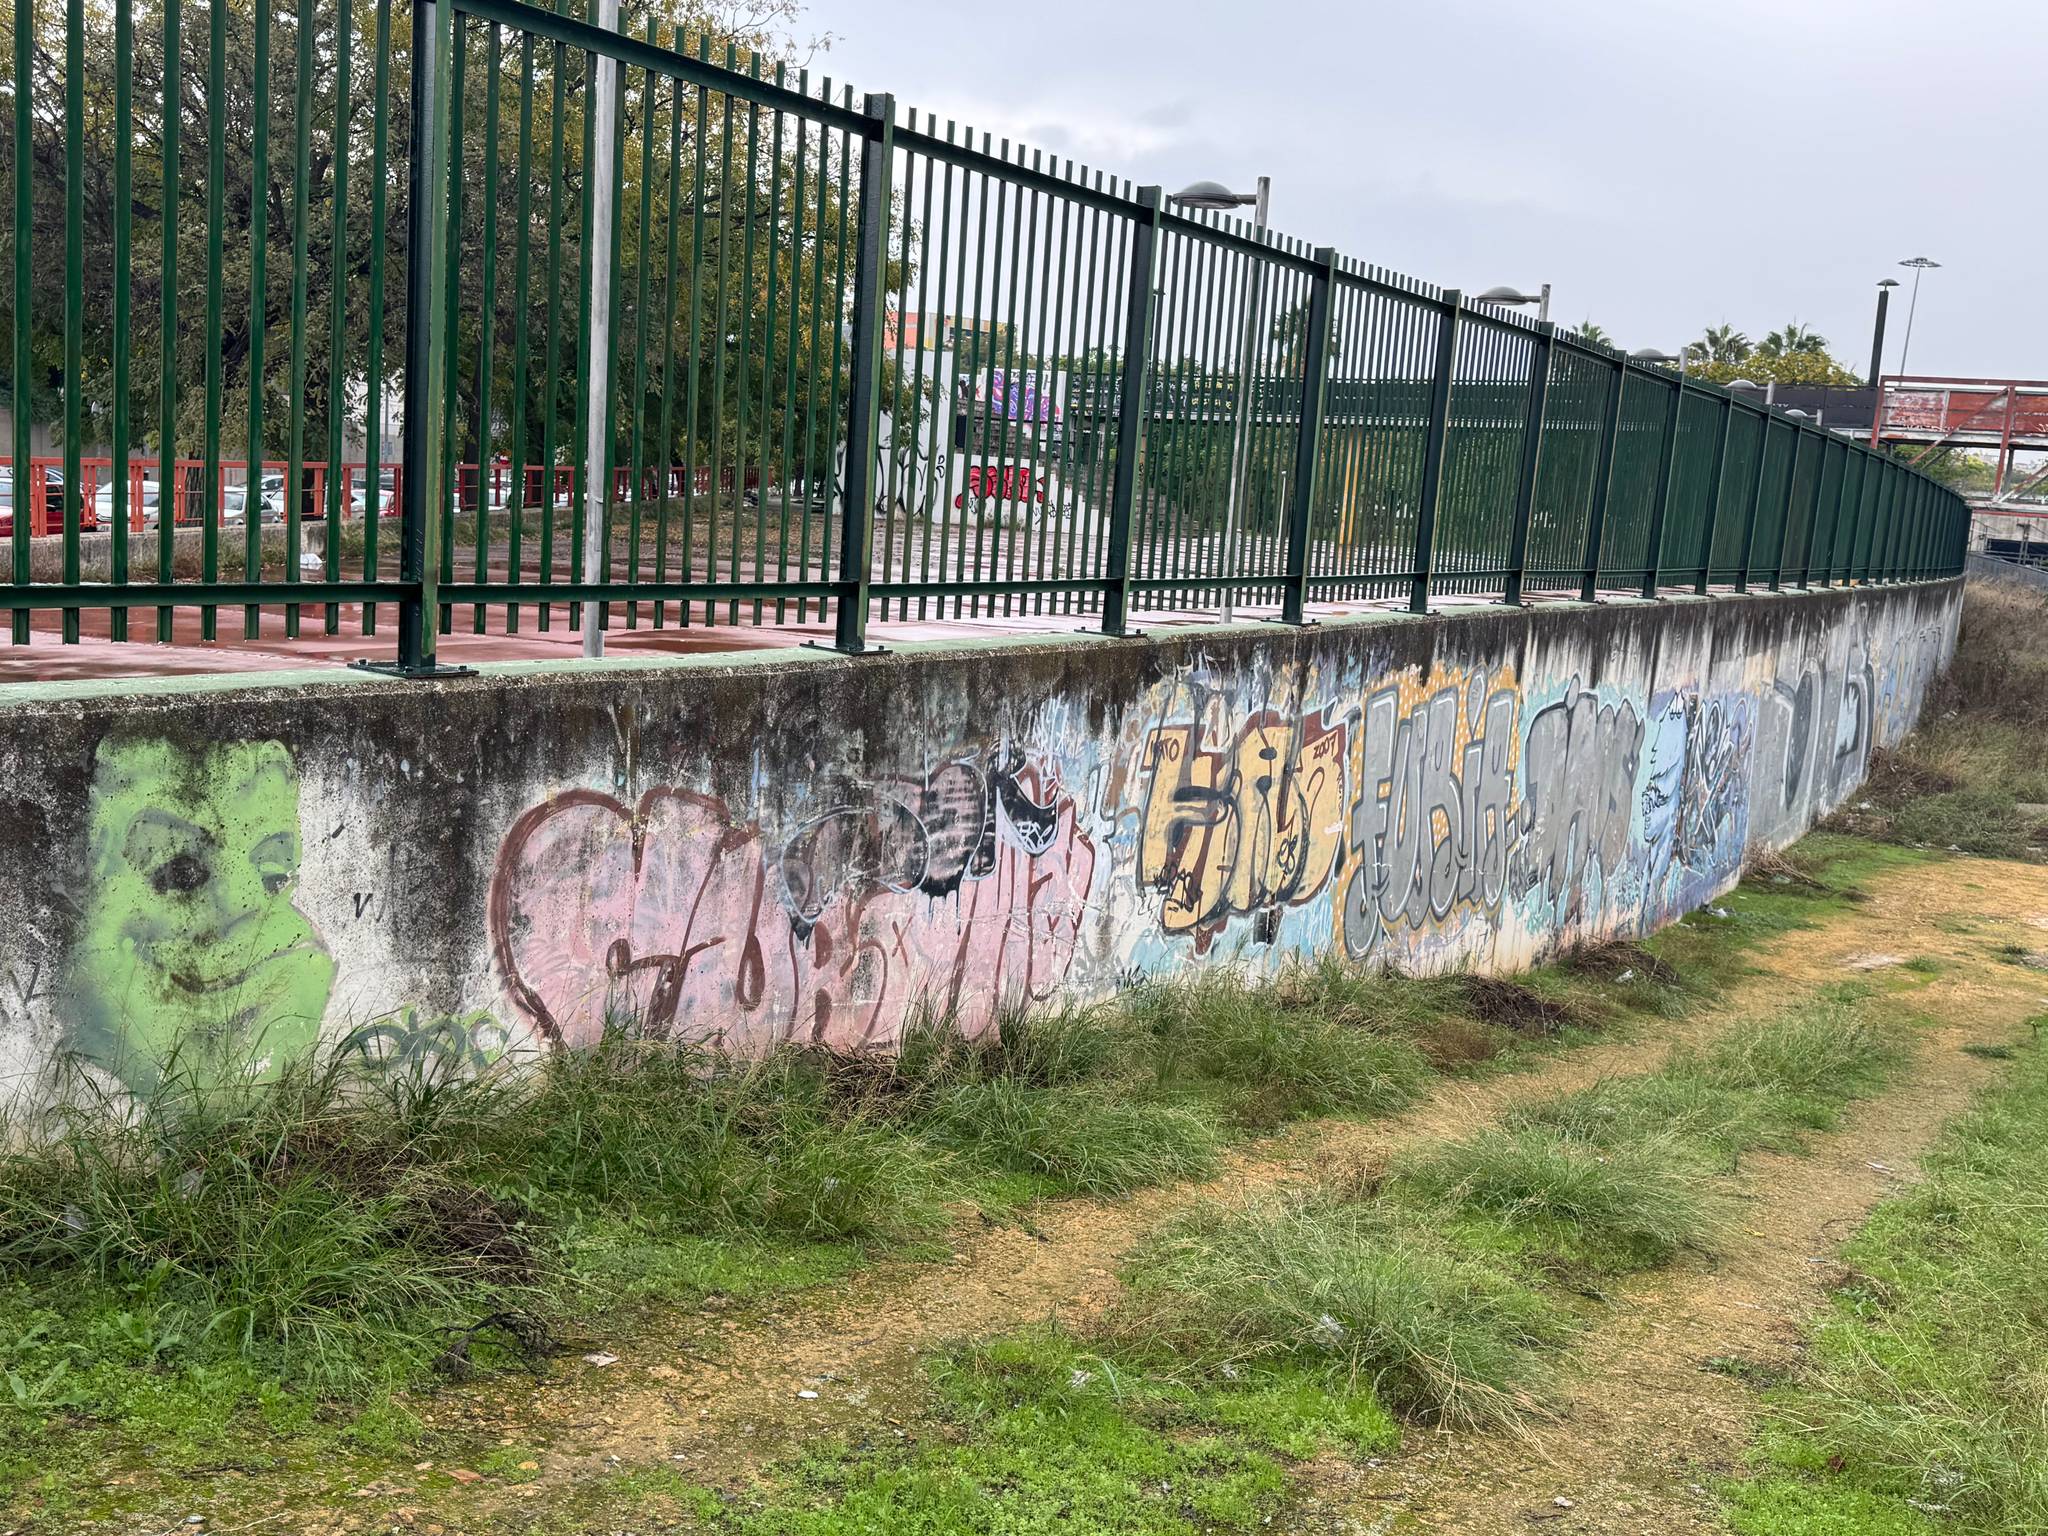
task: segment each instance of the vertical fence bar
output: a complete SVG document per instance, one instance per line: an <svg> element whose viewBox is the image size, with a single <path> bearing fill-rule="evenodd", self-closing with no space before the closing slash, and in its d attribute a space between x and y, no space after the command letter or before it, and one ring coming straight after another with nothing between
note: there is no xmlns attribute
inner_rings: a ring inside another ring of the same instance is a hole
<svg viewBox="0 0 2048 1536"><path fill-rule="evenodd" d="M1326 246L1315 251L1306 316L1302 400L1287 526L1286 566L1281 622L1296 625L1304 623L1309 541L1317 476L1317 464L1327 392L1328 356L1333 309L1336 252Z"/></svg>
<svg viewBox="0 0 2048 1536"><path fill-rule="evenodd" d="M846 469L842 491L840 568L833 648L849 655L869 650L866 638L871 574L870 542L875 506L876 459L881 385L880 332L885 310L886 246L891 216L894 139L894 99L891 95L870 93L863 104L870 123L861 138L862 167L856 233ZM735 493L744 477L743 450Z"/></svg>
<svg viewBox="0 0 2048 1536"><path fill-rule="evenodd" d="M115 586L126 586L129 576L130 401L132 190L132 105L133 25L132 0L115 0L115 103L113 355L113 391L110 579ZM128 608L118 607L109 614L110 637L118 642L128 639ZM165 477L159 467L159 516L165 515L162 496Z"/></svg>
<svg viewBox="0 0 2048 1536"><path fill-rule="evenodd" d="M1108 531L1107 565L1101 632L1121 637L1134 633L1127 626L1131 585L1131 528L1139 457L1141 453L1154 316L1162 192L1156 185L1137 188L1138 214L1133 221L1119 397L1115 468Z"/></svg>
<svg viewBox="0 0 2048 1536"><path fill-rule="evenodd" d="M1649 532L1646 568L1640 594L1647 599L1657 598L1662 583L1663 546L1675 476L1674 472L1679 430L1685 402L1684 381L1682 375L1674 387L1670 412L1664 424Z"/></svg>
<svg viewBox="0 0 2048 1536"><path fill-rule="evenodd" d="M222 326L225 157L225 57L226 12L223 6L210 7L208 95L207 301L206 305L202 522L202 578L209 586L218 580L218 537L222 498L220 451L223 357ZM201 606L201 638L212 641L216 633L216 608Z"/></svg>
<svg viewBox="0 0 2048 1536"><path fill-rule="evenodd" d="M287 470L281 486L285 531L285 574L288 582L297 583L301 575L306 383L308 365L306 327L308 301L310 137L315 50L312 0L299 0L297 38L290 355L290 389L287 430ZM285 604L285 634L294 638L299 634L300 609L295 602ZM253 483L245 493L245 516L258 513L254 504L261 488L261 474L252 474Z"/></svg>
<svg viewBox="0 0 2048 1536"><path fill-rule="evenodd" d="M182 113L180 17L179 0L164 0L163 163L163 219L159 411L159 498L157 583L167 587L173 579L174 524L181 499L176 449L176 403L178 291L176 254L178 249L179 131ZM16 465L26 464L28 422L26 381L29 367L25 326L28 318L26 253L29 242L17 239ZM17 63L18 142L26 142L28 101L27 26L31 0L18 0ZM174 634L174 609L166 603L156 611L156 639L167 644ZM20 208L26 203L27 157L17 157L17 230L26 228ZM26 579L26 545L20 517L16 517L17 581ZM26 613L16 612L16 639L26 640Z"/></svg>
<svg viewBox="0 0 2048 1536"><path fill-rule="evenodd" d="M1719 527L1719 511L1724 483L1733 411L1733 400L1725 394L1720 397L1715 446L1706 494L1707 504L1694 589L1696 594L1704 596L1710 589L1713 552Z"/></svg>
<svg viewBox="0 0 2048 1536"><path fill-rule="evenodd" d="M366 581L375 581L379 573L378 534L382 515L383 389L384 271L387 211L387 162L391 0L378 0L375 16L376 32L373 59L373 143L371 163L371 219L368 278L369 294L365 408L367 496L368 511L364 528L363 572ZM366 636L376 633L377 605L365 602L361 611L361 632Z"/></svg>
<svg viewBox="0 0 2048 1536"><path fill-rule="evenodd" d="M1596 602L1606 515L1612 488L1627 370L1626 361L1617 357L1604 404L1600 442L1581 565L1582 577L1579 600L1588 603Z"/></svg>
<svg viewBox="0 0 2048 1536"><path fill-rule="evenodd" d="M83 60L84 0L68 0L66 15L66 79L64 113L66 137L66 288L64 354L65 384L65 423L63 509L63 583L75 589L80 582L81 484L81 440L83 420L84 183L83 142L84 64ZM80 637L80 609L68 606L62 613L62 642L75 645ZM16 154L32 153L30 145L17 143Z"/></svg>
<svg viewBox="0 0 2048 1536"><path fill-rule="evenodd" d="M1444 292L1431 382L1412 558L1409 610L1417 614L1428 612L1430 574L1434 558L1437 516L1444 473L1445 449L1449 423L1452 388L1463 309L1462 294L1455 289Z"/></svg>
<svg viewBox="0 0 2048 1536"><path fill-rule="evenodd" d="M260 579L262 518L259 500L262 461L265 354L267 323L267 199L270 177L268 158L270 103L270 37L273 19L270 0L255 0L253 7L252 117L250 137L250 314L247 350L249 393L245 455L244 518L244 578L253 583ZM260 605L251 602L244 607L244 638L256 638L260 633Z"/></svg>
<svg viewBox="0 0 2048 1536"><path fill-rule="evenodd" d="M30 255L33 244L32 164L33 0L17 0L15 23L14 91L14 323L12 385L12 583L18 586L31 582L30 506L33 403L32 309L33 297ZM29 642L31 611L17 607L11 614L12 644ZM167 129L165 172L167 189L175 185L175 129ZM176 98L171 94L176 65L167 64L166 85L167 117L175 122ZM173 302L168 286L165 293L166 351L171 347ZM168 0L165 25L175 36L177 0ZM174 370L167 366L164 372L166 392ZM162 569L166 580L171 562L166 557ZM167 212L171 228L175 228L175 212ZM174 201L167 195L167 210L174 209ZM167 428L171 409L165 404Z"/></svg>
<svg viewBox="0 0 2048 1536"><path fill-rule="evenodd" d="M1827 476L1831 439L1823 436L1816 439L1819 449L1819 459L1815 474L1811 502L1808 508L1803 544L1799 584L1801 590L1809 590L1815 541L1820 517L1820 507Z"/></svg>
<svg viewBox="0 0 2048 1536"><path fill-rule="evenodd" d="M407 312L404 357L400 582L411 591L399 601L397 672L410 677L438 672L436 656L437 564L433 546L439 510L446 496L440 439L444 428L437 387L442 379L442 318L447 296L441 253L448 239L447 201L441 196L450 126L447 117L453 22L450 0L415 0L412 22L411 139L408 172Z"/></svg>
<svg viewBox="0 0 2048 1536"><path fill-rule="evenodd" d="M1503 603L1513 606L1521 605L1535 494L1541 467L1541 443L1546 429L1555 327L1552 321L1539 322L1531 359L1531 384L1525 419L1519 478L1512 518L1511 541Z"/></svg>
<svg viewBox="0 0 2048 1536"><path fill-rule="evenodd" d="M333 44L336 93L330 246L330 293L328 374L329 406L326 481L327 500L323 577L330 584L340 582L342 560L341 525L347 509L347 489L343 467L346 425L347 253L347 209L353 12L351 6L337 5ZM323 609L323 632L334 635L340 628L340 604L330 600ZM375 519L375 475L371 468L365 494L365 516Z"/></svg>
<svg viewBox="0 0 2048 1536"><path fill-rule="evenodd" d="M1770 590L1782 591L1786 556L1791 534L1792 501L1801 457L1805 444L1805 433L1794 424L1790 429L1790 444L1783 486L1777 498L1780 506L1780 524Z"/></svg>
<svg viewBox="0 0 2048 1536"><path fill-rule="evenodd" d="M612 383L613 278L618 167L617 146L619 65L608 53L593 54L586 140L590 192L585 201L585 314L584 357L585 457L579 576L594 583L609 580L609 509L612 499L610 414ZM589 659L603 656L604 604L592 597L581 606L582 654ZM618 30L619 0L592 0L593 22L608 33Z"/></svg>

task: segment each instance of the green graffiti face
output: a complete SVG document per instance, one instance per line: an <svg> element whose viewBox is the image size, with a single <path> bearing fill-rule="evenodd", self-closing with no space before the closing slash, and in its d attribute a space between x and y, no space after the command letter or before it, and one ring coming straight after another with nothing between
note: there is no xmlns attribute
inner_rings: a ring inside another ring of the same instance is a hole
<svg viewBox="0 0 2048 1536"><path fill-rule="evenodd" d="M314 1044L333 983L334 962L292 898L300 861L297 771L282 744L237 742L194 753L160 742L100 746L89 806L89 888L84 894L84 929L71 972L74 1048L138 1092L155 1085L169 1060L204 1082L247 1069L268 1077Z"/></svg>

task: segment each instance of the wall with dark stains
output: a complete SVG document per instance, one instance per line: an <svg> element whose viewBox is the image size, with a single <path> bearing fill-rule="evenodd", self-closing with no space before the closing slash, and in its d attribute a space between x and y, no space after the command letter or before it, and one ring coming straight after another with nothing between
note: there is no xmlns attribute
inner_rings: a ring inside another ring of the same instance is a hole
<svg viewBox="0 0 2048 1536"><path fill-rule="evenodd" d="M115 687L59 684L0 691L0 827L11 877L0 887L0 1076L10 1094L38 1094L67 1061L108 1083L146 1091L170 1060L201 1076L331 1048L390 1064L426 1059L470 1066L590 1043L609 1027L755 1049L785 1038L885 1047L920 1005L980 1030L1010 1003L1106 995L1140 977L1333 953L1410 970L1522 967L1576 940L1654 930L1729 886L1752 849L1789 842L1857 787L1872 751L1908 731L1954 640L1959 584L1351 619L1294 631L1267 625L1182 631L1131 641L1073 638L920 646L856 660L796 651L589 666L495 667L476 679L422 684L327 673Z"/></svg>

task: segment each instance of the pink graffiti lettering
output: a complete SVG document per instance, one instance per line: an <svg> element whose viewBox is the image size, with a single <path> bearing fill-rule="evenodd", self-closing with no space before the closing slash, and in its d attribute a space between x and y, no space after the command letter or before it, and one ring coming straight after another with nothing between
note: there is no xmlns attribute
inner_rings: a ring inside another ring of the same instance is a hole
<svg viewBox="0 0 2048 1536"><path fill-rule="evenodd" d="M1076 826L1074 802L1030 765L990 757L951 762L921 781L888 781L863 803L838 808L800 827L778 851L766 848L758 826L735 824L721 800L665 787L648 791L633 808L600 791L569 791L525 812L505 838L490 896L489 918L494 958L513 1002L558 1046L589 1046L610 1029L752 1051L792 1038L847 1049L892 1043L919 1003L948 1015L970 1035L990 1027L1007 1004L1048 999L1067 976L1096 861L1092 845Z"/></svg>

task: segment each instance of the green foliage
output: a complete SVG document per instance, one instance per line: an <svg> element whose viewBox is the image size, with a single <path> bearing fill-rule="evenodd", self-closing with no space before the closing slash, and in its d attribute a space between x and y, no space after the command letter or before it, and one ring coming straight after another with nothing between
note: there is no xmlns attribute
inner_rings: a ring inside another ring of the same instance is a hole
<svg viewBox="0 0 2048 1536"><path fill-rule="evenodd" d="M1178 986L1143 988L1127 1004L1133 1015L1155 1038L1160 1080L1221 1090L1236 1123L1265 1128L1302 1116L1341 1112L1378 1114L1411 1102L1431 1077L1427 1059L1415 1044L1373 1027L1361 1013L1359 1000L1373 984L1362 980L1334 991L1337 999L1353 1011L1320 1007L1315 984L1298 975L1279 986L1258 987L1232 972L1214 972Z"/></svg>
<svg viewBox="0 0 2048 1536"><path fill-rule="evenodd" d="M1795 1536L1853 1530L1919 1532L1935 1525L1974 1534L2048 1529L2048 1426L2041 1414L2048 1320L2041 1307L2041 1276L2048 1265L2048 1217L2040 1197L2041 1148L2048 1143L2048 1057L2036 1037L1978 1108L1951 1125L1925 1164L1925 1182L1880 1206L1843 1253L1852 1275L1817 1331L1802 1379L1775 1399L1760 1451L1776 1470L1731 1492L1731 1520L1748 1536Z"/></svg>
<svg viewBox="0 0 2048 1536"><path fill-rule="evenodd" d="M1107 1326L1107 1336L1130 1350L1167 1350L1207 1372L1242 1361L1281 1361L1307 1369L1328 1368L1371 1386L1375 1395L1399 1411L1460 1424L1498 1421L1510 1414L1518 1395L1540 1375L1542 1350L1564 1335L1563 1315L1529 1287L1484 1260L1457 1255L1423 1234L1395 1224L1383 1210L1322 1194L1264 1196L1239 1207L1203 1206L1168 1224L1127 1265L1128 1292Z"/></svg>
<svg viewBox="0 0 2048 1536"><path fill-rule="evenodd" d="M1725 1202L1708 1185L1697 1149L1676 1134L1654 1132L1596 1143L1575 1140L1538 1124L1514 1130L1491 1130L1409 1157L1398 1166L1393 1188L1398 1196L1489 1219L1507 1228L1514 1245L1603 1269L1626 1270L1658 1266L1683 1249L1711 1249L1725 1220Z"/></svg>
<svg viewBox="0 0 2048 1536"><path fill-rule="evenodd" d="M725 1528L745 1536L846 1536L887 1531L894 1536L1052 1536L1190 1536L1199 1531L1256 1530L1278 1510L1285 1493L1284 1473L1271 1458L1230 1438L1166 1433L1126 1410L1118 1377L1097 1358L1081 1355L1056 1335L1027 1335L956 1353L940 1364L936 1378L956 1436L900 1453L861 1456L830 1446L799 1463L795 1486L730 1519Z"/></svg>

